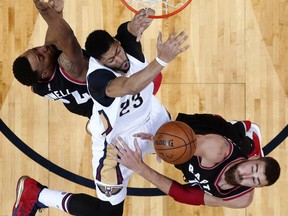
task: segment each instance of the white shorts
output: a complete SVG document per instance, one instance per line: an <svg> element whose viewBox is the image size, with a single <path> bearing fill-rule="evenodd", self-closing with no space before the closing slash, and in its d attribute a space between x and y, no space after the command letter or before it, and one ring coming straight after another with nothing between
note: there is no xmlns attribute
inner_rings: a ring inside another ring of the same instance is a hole
<svg viewBox="0 0 288 216"><path fill-rule="evenodd" d="M92 157L93 173L94 179L96 186L96 190L98 198L104 201L109 201L113 205L119 204L121 202L125 199L127 192L127 186L130 178L133 171L118 163L110 157L107 153L108 152L115 155L114 151L108 144L105 138L104 142L102 136L98 137L94 135L92 138L93 143L92 147L93 159ZM158 128L165 123L171 120L171 116L163 105L157 106L152 106L152 110L146 121L141 124L131 128L123 133L119 134L124 140L132 150L135 150L134 143L134 139L133 134L141 132L155 134ZM138 139L138 144L142 151L142 157L148 153L155 153L153 145L150 141L147 141ZM109 143L111 141L107 138Z"/></svg>

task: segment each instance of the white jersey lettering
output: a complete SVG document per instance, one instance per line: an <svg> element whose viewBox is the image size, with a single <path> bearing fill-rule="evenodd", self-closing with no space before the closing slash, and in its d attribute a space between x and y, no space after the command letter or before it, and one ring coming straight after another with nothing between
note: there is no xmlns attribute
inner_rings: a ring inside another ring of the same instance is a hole
<svg viewBox="0 0 288 216"><path fill-rule="evenodd" d="M78 91L74 91L71 93L70 94L69 89L66 89L66 91L60 91L62 90L56 91L54 91L50 93L45 95L44 97L48 99L55 100L60 100L64 103L66 104L70 104L70 101L66 99L63 99L69 95L72 95L74 98L77 104L83 104L87 102L90 98L89 94L88 93L84 93L81 95Z"/></svg>
<svg viewBox="0 0 288 216"><path fill-rule="evenodd" d="M192 164L189 164L189 172L191 172L194 176L195 178L193 180L189 180L189 184L190 183L195 186L196 185L197 185L201 186L204 190L210 194L212 193L208 192L211 190L209 185L209 181L205 179L202 179L201 181L201 177L200 173L194 173L194 168Z"/></svg>
<svg viewBox="0 0 288 216"><path fill-rule="evenodd" d="M79 94L79 93L78 91L74 91L73 93L72 91L72 94L75 99L77 103L77 104L81 104L85 103L90 99L90 95L87 93L81 94L83 95Z"/></svg>

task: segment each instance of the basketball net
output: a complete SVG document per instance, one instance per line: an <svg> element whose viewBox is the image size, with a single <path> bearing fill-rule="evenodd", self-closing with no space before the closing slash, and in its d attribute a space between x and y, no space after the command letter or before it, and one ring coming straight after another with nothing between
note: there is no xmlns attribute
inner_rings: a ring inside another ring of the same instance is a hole
<svg viewBox="0 0 288 216"><path fill-rule="evenodd" d="M154 10L155 10L155 15L151 16L148 17L153 18L166 18L174 15L178 13L188 6L192 0L141 0L121 0L124 5L129 9L135 13L138 13L138 11L144 8L150 8Z"/></svg>

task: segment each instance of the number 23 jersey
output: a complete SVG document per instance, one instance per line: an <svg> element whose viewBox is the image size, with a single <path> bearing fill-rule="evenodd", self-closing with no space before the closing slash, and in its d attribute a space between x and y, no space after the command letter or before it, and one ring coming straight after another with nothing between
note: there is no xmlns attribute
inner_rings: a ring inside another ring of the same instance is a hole
<svg viewBox="0 0 288 216"><path fill-rule="evenodd" d="M99 115L102 116L99 118L105 118L105 121L98 119L102 122L107 122L107 125L102 125L98 123L99 128L98 133L101 133L103 135L108 135L113 127L113 136L118 135L122 133L130 128L142 123L149 118L151 110L151 98L155 96L151 93L153 93L154 85L152 82L145 88L140 92L134 95L127 95L120 97L112 98L108 98L105 95L105 90L109 79L122 76L122 74L113 71L113 70L98 63L96 59L90 57L89 68L87 75L88 89L94 102L93 111L93 115L91 120ZM149 64L146 60L142 62L130 55L128 53L127 56L130 62L130 68L128 72L127 71L127 76L130 76L140 71L145 68ZM99 84L99 79L103 79L104 76L107 76L102 87L102 88L97 87L93 87L94 83L93 80L97 80ZM96 89L97 95L103 95L99 97L94 96L93 89Z"/></svg>

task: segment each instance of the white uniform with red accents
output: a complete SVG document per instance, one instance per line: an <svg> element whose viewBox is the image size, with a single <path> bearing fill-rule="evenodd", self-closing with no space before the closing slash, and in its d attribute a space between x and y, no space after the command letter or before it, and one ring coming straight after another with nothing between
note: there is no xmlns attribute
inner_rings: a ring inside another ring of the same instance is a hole
<svg viewBox="0 0 288 216"><path fill-rule="evenodd" d="M121 135L130 148L134 150L134 139L133 134L143 132L154 134L160 126L170 120L170 116L167 112L165 107L161 104L153 94L154 85L151 81L149 85L136 95L129 95L115 98L110 107L105 107L92 98L94 103L93 110L93 114L90 120L88 131L91 131L93 144L92 148L93 154L93 174L96 185L97 194L99 199L110 202L114 205L120 203L125 199L127 192L127 187L132 171L112 159L108 154L113 154L114 152L109 146L111 139ZM140 71L148 65L148 61L142 62L127 54L130 62L130 68L128 72L129 76ZM91 57L89 63L89 68L87 76L92 73L100 69L106 69L118 77L122 75L115 72L109 68L99 64L97 60ZM154 152L154 148L150 141L140 140L138 142L143 154Z"/></svg>

